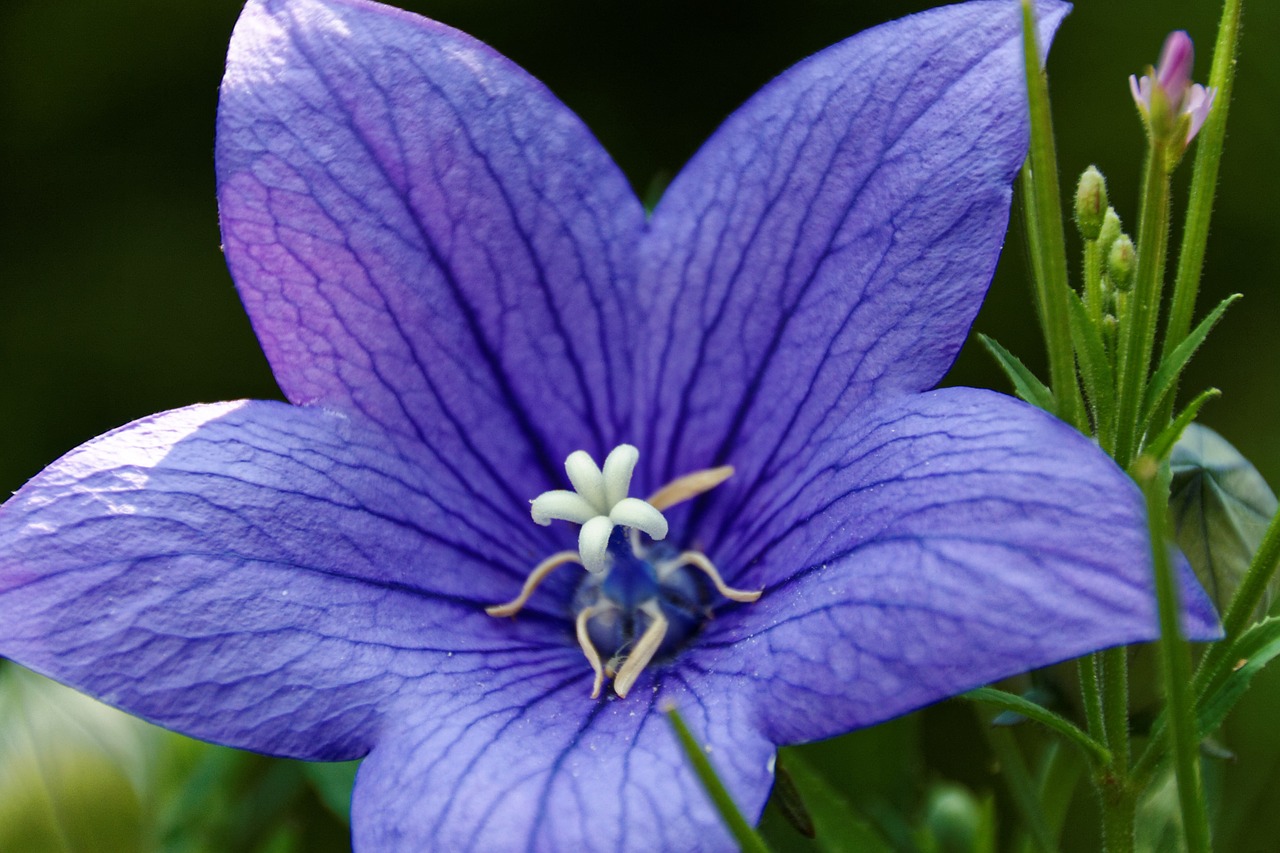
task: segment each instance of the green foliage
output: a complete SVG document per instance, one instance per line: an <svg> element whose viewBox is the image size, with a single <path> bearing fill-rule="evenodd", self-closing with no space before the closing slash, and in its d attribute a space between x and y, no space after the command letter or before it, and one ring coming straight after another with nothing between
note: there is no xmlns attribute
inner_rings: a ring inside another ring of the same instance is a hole
<svg viewBox="0 0 1280 853"><path fill-rule="evenodd" d="M1277 498L1257 470L1228 442L1208 427L1192 423L1174 447L1170 460L1172 475L1170 510L1175 539L1220 610L1224 610L1234 595L1261 543L1268 524L1277 509ZM1259 617L1266 609L1278 582L1273 579L1268 593L1254 615Z"/></svg>
<svg viewBox="0 0 1280 853"><path fill-rule="evenodd" d="M980 333L978 338L995 359L1012 383L1016 394L1026 402L1050 412L1054 411L1054 399L1051 391L1016 357L995 340Z"/></svg>

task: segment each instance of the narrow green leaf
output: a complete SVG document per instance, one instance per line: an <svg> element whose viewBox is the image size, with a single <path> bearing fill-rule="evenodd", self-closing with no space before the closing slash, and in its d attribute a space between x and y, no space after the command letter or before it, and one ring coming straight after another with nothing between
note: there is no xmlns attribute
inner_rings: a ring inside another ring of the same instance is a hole
<svg viewBox="0 0 1280 853"><path fill-rule="evenodd" d="M983 334L978 334L979 339L1009 378L1017 395L1028 403L1053 413L1055 409L1052 392L1015 356L993 339Z"/></svg>
<svg viewBox="0 0 1280 853"><path fill-rule="evenodd" d="M1091 760L1104 764L1110 761L1111 755L1107 748L1065 718L1041 706L1014 694L988 687L982 687L962 694L963 698L976 702L981 702L1008 711L1013 711L1048 727L1082 748Z"/></svg>
<svg viewBox="0 0 1280 853"><path fill-rule="evenodd" d="M691 733L676 708L672 706L666 709L667 718L688 759L710 799L741 849L750 853L768 853L768 847L741 813L711 764L704 750Z"/></svg>
<svg viewBox="0 0 1280 853"><path fill-rule="evenodd" d="M1147 430L1156 426L1150 421L1177 386L1178 379L1186 365L1229 306L1242 296L1237 293L1222 300L1214 310L1207 315L1185 339L1164 358L1152 376L1147 388L1142 407L1142 422Z"/></svg>
<svg viewBox="0 0 1280 853"><path fill-rule="evenodd" d="M1109 435L1115 415L1115 382L1113 369L1102 336L1101 329L1091 320L1088 310L1080 298L1073 290L1068 293L1068 311L1072 337L1086 392L1094 413L1096 431L1100 436ZM1104 444L1109 443L1109 439L1103 439Z"/></svg>
<svg viewBox="0 0 1280 853"><path fill-rule="evenodd" d="M1144 453L1162 461L1171 453L1177 442L1194 420L1202 406L1210 400L1220 396L1221 392L1215 388L1208 388L1195 398L1154 438L1148 441Z"/></svg>
<svg viewBox="0 0 1280 853"><path fill-rule="evenodd" d="M1038 247L1041 256L1035 268L1044 276L1037 284L1037 295L1048 354L1055 407L1047 409L1080 429L1086 426L1072 351L1066 300L1069 291L1065 242L1056 154L1047 82L1041 63L1033 5L1030 0L1022 0L1024 72L1026 79L1031 128L1029 150L1031 198L1027 201L1035 207L1035 217L1028 221L1036 226L1039 233L1030 243Z"/></svg>
<svg viewBox="0 0 1280 853"><path fill-rule="evenodd" d="M1235 662L1230 672L1217 687L1210 690L1200 705L1197 722L1201 737L1206 737L1218 729L1231 709L1244 693L1255 675L1280 654L1280 617L1270 617L1250 627L1232 646L1225 659Z"/></svg>

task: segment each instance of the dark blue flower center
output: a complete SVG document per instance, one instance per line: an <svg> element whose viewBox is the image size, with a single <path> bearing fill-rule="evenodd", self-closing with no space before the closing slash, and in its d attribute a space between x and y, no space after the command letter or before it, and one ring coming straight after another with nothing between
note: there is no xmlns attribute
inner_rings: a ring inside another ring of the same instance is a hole
<svg viewBox="0 0 1280 853"><path fill-rule="evenodd" d="M653 619L641 608L654 601L668 621L667 631L657 652L658 658L670 658L694 636L709 615L709 591L704 579L684 565L658 569L672 563L677 552L665 543L652 543L639 554L633 548L628 531L620 527L613 530L609 540L610 569L602 576L586 573L573 596L573 610L576 615L589 608L602 608L587 624L591 640L603 658L616 660L629 653Z"/></svg>

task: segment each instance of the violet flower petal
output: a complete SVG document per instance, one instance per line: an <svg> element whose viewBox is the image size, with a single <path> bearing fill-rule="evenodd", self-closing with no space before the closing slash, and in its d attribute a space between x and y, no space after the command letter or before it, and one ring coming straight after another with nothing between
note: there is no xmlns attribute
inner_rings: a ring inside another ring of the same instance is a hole
<svg viewBox="0 0 1280 853"><path fill-rule="evenodd" d="M566 851L736 850L661 714L667 703L676 703L711 755L739 806L752 817L760 814L773 781L774 744L763 737L755 723L755 711L743 703L741 691L711 692L720 682L695 683L676 673L661 672L656 683L622 701L588 702L573 669L527 666L502 690L463 687L460 693L407 696L384 737L362 765L353 796L353 839L356 850ZM566 707L580 708L582 713L566 713Z"/></svg>
<svg viewBox="0 0 1280 853"><path fill-rule="evenodd" d="M722 692L747 683L771 737L781 743L824 737L880 721L999 678L1118 644L1150 640L1158 635L1151 564L1141 496L1125 475L1084 436L1041 411L994 392L953 387L906 398L847 422L794 478L790 488L739 510L758 522L750 529L734 530L713 552L720 565L753 567L734 576L736 584L767 588L760 600L708 623L706 640L688 655L689 666L717 675ZM1184 619L1189 635L1202 641L1221 635L1213 608L1190 574L1184 570Z"/></svg>
<svg viewBox="0 0 1280 853"><path fill-rule="evenodd" d="M940 379L959 350L990 281L1004 237L1014 176L1025 156L1028 135L1019 6L999 0L943 7L876 27L817 54L779 76L728 119L671 185L656 211L641 254L641 296L646 323L640 367L642 399L657 401L658 409L638 411L641 458L651 488L689 471L729 462L739 470L727 490L750 490L758 477L773 475L816 438L820 439L873 395L927 389ZM1042 43L1047 44L1069 6L1047 1L1038 5Z"/></svg>
<svg viewBox="0 0 1280 853"><path fill-rule="evenodd" d="M630 364L627 308L643 211L621 173L575 116L523 70L468 36L415 15L357 0L250 0L233 33L218 115L217 166L223 235L229 266L277 379L291 402L324 404L362 413L394 433L456 460L469 487L495 500L523 501L561 480L563 459L583 448L602 458L630 418L631 389L617 378Z"/></svg>
<svg viewBox="0 0 1280 853"><path fill-rule="evenodd" d="M474 673L450 677L442 663L453 656L561 660L574 667L584 696L589 680L578 651L559 636L571 630L564 618L539 617L536 604L519 624L493 620L480 609L517 585L538 542L480 536L470 526L486 522L482 508L437 491L421 467L388 450L385 437L361 420L274 402L241 402L186 408L144 419L92 441L50 466L2 507L0 522L0 649L23 664L162 725L226 744L294 757L337 759L360 756L371 746L386 701L412 682L419 689L453 690L455 678L473 683Z"/></svg>

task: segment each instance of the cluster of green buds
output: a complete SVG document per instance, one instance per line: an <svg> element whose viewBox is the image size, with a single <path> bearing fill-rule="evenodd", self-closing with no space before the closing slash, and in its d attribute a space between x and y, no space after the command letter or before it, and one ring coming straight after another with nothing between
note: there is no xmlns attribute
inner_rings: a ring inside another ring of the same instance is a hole
<svg viewBox="0 0 1280 853"><path fill-rule="evenodd" d="M1136 250L1132 239L1123 229L1119 215L1109 204L1105 177L1096 166L1091 165L1081 175L1076 188L1074 216L1078 231L1084 242L1084 290L1082 297L1091 322L1102 329L1109 353L1114 357L1118 321L1126 295L1131 290L1136 262Z"/></svg>

